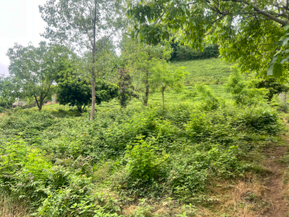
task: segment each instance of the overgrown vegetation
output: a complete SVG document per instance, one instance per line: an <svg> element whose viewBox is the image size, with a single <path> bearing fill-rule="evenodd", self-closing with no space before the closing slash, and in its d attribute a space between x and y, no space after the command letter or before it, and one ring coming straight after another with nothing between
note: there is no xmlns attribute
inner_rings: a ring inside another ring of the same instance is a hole
<svg viewBox="0 0 289 217"><path fill-rule="evenodd" d="M16 204L24 204L29 209L23 209L27 215L50 216L157 216L182 215L194 216L202 206L213 205L217 200L211 195L211 188L218 182L233 182L244 178L248 174L262 174L263 170L259 166L258 158L253 158L255 154L275 141L284 127L277 111L267 103L265 96L267 92L262 90L263 98L251 97L250 91L242 91L242 96L247 97L252 103L241 102L236 104L236 95L241 91L217 94L215 86L207 87L201 84L197 87L175 94L171 88L167 90L167 103L164 117L161 105L161 93L152 93L152 100L146 108L135 98L122 109L116 99L98 106L94 122L90 121L88 112L79 117L77 111L65 106L55 105L44 106L42 112L36 112L36 108L8 111L0 117L0 183L1 195ZM231 82L238 73L232 74L228 84L234 89L239 89ZM167 202L172 208L161 214L161 210ZM221 69L219 76L224 76ZM249 82L245 77L243 82ZM175 95L179 97L177 103ZM192 96L188 97L190 91ZM135 208L131 209L132 204Z"/></svg>

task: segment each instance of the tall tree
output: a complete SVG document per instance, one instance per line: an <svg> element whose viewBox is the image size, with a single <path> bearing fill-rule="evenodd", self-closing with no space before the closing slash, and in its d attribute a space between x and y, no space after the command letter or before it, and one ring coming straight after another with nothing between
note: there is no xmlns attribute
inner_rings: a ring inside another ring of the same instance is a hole
<svg viewBox="0 0 289 217"><path fill-rule="evenodd" d="M17 82L17 86L20 87L21 97L33 97L38 107L40 112L45 100L51 93L51 87L56 78L59 71L63 70L63 64L64 60L69 58L70 54L69 50L65 47L56 45L49 45L45 42L40 42L39 47L35 47L32 45L25 47L15 43L14 47L9 49L7 53L10 60L9 72L14 82Z"/></svg>
<svg viewBox="0 0 289 217"><path fill-rule="evenodd" d="M158 43L160 39L167 39L172 35L181 42L185 42L196 48L202 47L204 39L220 45L220 53L226 60L239 63L242 71L249 71L256 72L261 76L272 75L279 77L282 75L288 76L289 68L288 60L289 56L288 50L289 46L289 29L287 26L289 22L289 9L287 0L147 0L143 1L135 0L128 0L128 14L134 22L133 29L134 36L136 36L148 43Z"/></svg>
<svg viewBox="0 0 289 217"><path fill-rule="evenodd" d="M44 6L40 6L40 11L44 20L48 25L44 34L45 37L55 41L70 45L76 48L79 48L85 51L89 50L92 56L91 65L92 103L90 119L93 121L95 109L95 81L98 76L95 70L97 57L104 48L103 44L116 33L121 26L121 13L122 9L121 0L48 0ZM101 39L103 39L100 44L97 42Z"/></svg>

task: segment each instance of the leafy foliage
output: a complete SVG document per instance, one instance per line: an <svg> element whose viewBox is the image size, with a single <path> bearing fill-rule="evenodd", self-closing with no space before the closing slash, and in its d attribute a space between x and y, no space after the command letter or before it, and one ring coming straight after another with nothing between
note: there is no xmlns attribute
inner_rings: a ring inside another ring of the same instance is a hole
<svg viewBox="0 0 289 217"><path fill-rule="evenodd" d="M101 102L105 101L106 102L110 100L119 96L119 87L115 84L110 83L99 80L99 81L96 82L96 102L98 105L102 103Z"/></svg>
<svg viewBox="0 0 289 217"><path fill-rule="evenodd" d="M10 76L15 77L14 82L17 82L17 86L21 88L21 97L33 97L38 107L39 111L41 110L46 98L50 97L52 93L52 85L56 78L58 72L62 71L64 66L63 62L69 58L70 51L66 47L55 45L49 45L45 42L40 42L39 47L35 47L31 45L24 47L20 45L16 44L13 48L9 49L7 54L9 57L11 63L9 67Z"/></svg>
<svg viewBox="0 0 289 217"><path fill-rule="evenodd" d="M91 99L90 89L90 85L84 80L82 80L78 79L77 81L69 82L58 83L57 96L57 102L59 102L59 104L64 105L69 104L69 106L77 106L78 112L82 113L85 106L89 104Z"/></svg>
<svg viewBox="0 0 289 217"><path fill-rule="evenodd" d="M119 80L118 84L119 88L119 99L121 107L124 108L126 107L132 96L133 96L137 97L138 96L134 93L132 84L131 77L127 71L125 69L121 68L118 71L119 76Z"/></svg>
<svg viewBox="0 0 289 217"><path fill-rule="evenodd" d="M116 33L122 25L122 5L120 0L102 0L98 1L94 0L61 0L59 1L47 1L45 5L39 7L43 19L48 25L44 34L43 35L52 41L56 41L63 44L73 45L77 48L83 48L82 53L90 52L91 59L86 59L90 62L89 67L89 71L91 75L92 102L90 119L93 121L95 109L95 89L96 85L95 83L96 79L101 79L97 69L100 62L96 63L98 58L100 60L103 53L109 50L107 46L112 35Z"/></svg>
<svg viewBox="0 0 289 217"><path fill-rule="evenodd" d="M244 153L256 148L256 144L261 144L272 135L278 134L282 128L278 114L266 104L251 107L246 105L240 106L229 104L204 112L202 103L196 107L179 105L175 107L168 107L166 118L160 117L161 109L153 108L144 110L140 108L128 107L124 110L103 108L97 115L97 119L92 123L85 117L70 117L59 109L36 113L32 111L20 110L7 116L1 117L0 131L1 135L1 156L0 160L1 170L1 191L5 191L9 195L28 199L39 215L48 216L53 212L55 216L72 215L92 216L97 214L110 215L118 213L121 203L119 198L101 194L102 185L109 187L112 180L111 189L117 189L121 195L137 197L157 197L169 194L173 197L185 202L192 201L194 197L207 191L212 179L229 179L241 176L252 167L244 161ZM112 161L103 179L99 179L99 167L93 165L101 165L107 161Z"/></svg>
<svg viewBox="0 0 289 217"><path fill-rule="evenodd" d="M149 45L145 45L141 46L137 41L129 39L130 38L124 38L123 43L122 57L127 66L126 66L129 71L130 75L133 79L133 84L141 99L144 105L147 106L148 104L149 96L152 84L151 83L153 73L155 70L155 65L162 63L170 58L171 49L167 46L163 46L159 45L157 46Z"/></svg>
<svg viewBox="0 0 289 217"><path fill-rule="evenodd" d="M12 104L14 103L16 98L19 98L20 94L21 96L20 90L20 86L16 85L19 83L15 82L16 78L7 77L5 78L0 77L0 107L5 108L11 108Z"/></svg>
<svg viewBox="0 0 289 217"><path fill-rule="evenodd" d="M164 94L166 89L169 88L177 90L181 90L183 86L183 80L186 74L188 74L184 71L184 67L177 68L169 64L166 61L162 60L164 61L159 61L157 62L152 70L152 74L150 79L149 82L150 82L153 89L158 89L160 90L162 94L163 108L163 113L165 109L165 98Z"/></svg>
<svg viewBox="0 0 289 217"><path fill-rule="evenodd" d="M256 87L259 88L265 88L269 91L266 95L266 97L270 103L273 97L273 96L279 94L283 92L288 92L288 86L284 84L280 84L277 80L273 78L268 78L270 79L266 79L259 81L261 82L256 83Z"/></svg>
<svg viewBox="0 0 289 217"><path fill-rule="evenodd" d="M173 36L179 42L189 44L195 49L202 49L206 41L219 46L221 56L231 62L238 62L243 72L255 72L262 76L273 75L285 80L287 79L288 65L288 37L287 33L288 29L288 8L285 1L278 1L272 5L272 0L260 0L252 1L241 0L237 1L233 0L208 1L198 0L192 2L188 0L183 1L173 0L149 0L147 1L128 1L128 9L127 13L133 23L132 36L138 38L147 43L157 44L162 40L166 40Z"/></svg>
<svg viewBox="0 0 289 217"><path fill-rule="evenodd" d="M178 43L174 42L170 43L172 44L173 51L171 55L170 61L183 61L194 60L203 59L214 58L218 58L219 54L219 50L217 45L209 45L205 46L204 51L197 51L193 49L189 46L183 45L179 45Z"/></svg>
<svg viewBox="0 0 289 217"><path fill-rule="evenodd" d="M197 95L193 97L185 97L183 93L166 90L167 101L166 116L162 115L162 109L159 105L161 93L152 94L152 103L145 108L139 101L132 99L130 104L122 109L116 99L99 105L95 120L90 122L87 112L80 116L66 106L54 105L45 106L40 114L34 108L9 111L0 115L0 191L5 197L14 198L21 203L24 199L31 209L30 215L47 216L97 216L154 215L154 203L161 198L161 202L168 200L181 206L189 203L196 204L211 199L206 199L211 187L217 182L229 182L245 176L247 172L254 173L254 161L251 156L265 146L269 145L284 128L277 111L264 100L257 103L234 103L237 92L219 94L211 91L205 86L200 86ZM176 210L171 210L172 215L188 212L193 214L197 212L196 208L185 206ZM100 90L104 90L102 95L110 98L112 89L114 93L119 93L118 88L102 88L105 84L99 83ZM240 89L253 88L257 81L244 79L246 85ZM124 210L132 204L139 206L129 214ZM195 87L190 87L186 91L195 94ZM234 83L233 90L238 90L238 83ZM209 88L221 88L219 84Z"/></svg>
<svg viewBox="0 0 289 217"><path fill-rule="evenodd" d="M227 84L227 90L233 94L236 103L239 104L253 104L260 103L264 102L265 96L269 94L267 90L264 88L256 88L258 81L256 80L246 80L242 74L241 75L240 71L237 66L233 67L232 68L232 73L229 78L229 80Z"/></svg>
<svg viewBox="0 0 289 217"><path fill-rule="evenodd" d="M218 108L220 103L220 100L214 96L214 95L210 89L205 86L200 85L198 86L197 87L198 91L202 94L204 101L205 99L205 104L203 106L204 109L207 110L213 110Z"/></svg>

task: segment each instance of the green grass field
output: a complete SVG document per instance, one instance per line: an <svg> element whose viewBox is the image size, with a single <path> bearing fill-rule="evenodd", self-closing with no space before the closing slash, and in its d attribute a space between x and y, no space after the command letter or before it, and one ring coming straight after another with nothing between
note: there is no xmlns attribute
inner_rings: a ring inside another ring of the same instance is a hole
<svg viewBox="0 0 289 217"><path fill-rule="evenodd" d="M172 63L177 66L181 66L185 67L185 70L190 73L189 74L186 78L185 80L185 84L193 86L197 84L201 83L205 85L218 84L222 84L227 81L227 79L230 74L230 65L224 61L222 60L213 58L213 59L198 60L192 61L185 61Z"/></svg>

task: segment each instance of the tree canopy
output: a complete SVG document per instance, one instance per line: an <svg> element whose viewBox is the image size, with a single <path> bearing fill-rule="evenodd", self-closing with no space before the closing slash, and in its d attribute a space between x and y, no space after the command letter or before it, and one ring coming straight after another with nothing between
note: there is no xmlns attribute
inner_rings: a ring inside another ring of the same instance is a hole
<svg viewBox="0 0 289 217"><path fill-rule="evenodd" d="M157 62L152 71L153 71L150 81L151 85L153 89L159 89L162 94L163 109L163 113L164 115L165 105L165 98L164 93L165 91L168 87L174 89L179 89L183 87L183 80L187 73L185 71L184 67L176 67L168 63L164 60Z"/></svg>
<svg viewBox="0 0 289 217"><path fill-rule="evenodd" d="M131 0L128 4L128 14L134 23L130 26L133 31L133 36L138 37L143 41L156 44L162 39L167 39L173 36L180 42L184 42L195 48L203 47L204 41L220 45L220 52L222 57L231 62L238 62L243 71L248 71L255 72L262 76L273 76L285 79L288 73L288 50L289 32L287 26L289 19L289 12L288 1L274 0L203 0L153 0L137 1Z"/></svg>
<svg viewBox="0 0 289 217"><path fill-rule="evenodd" d="M17 44L12 48L9 49L7 54L10 60L9 72L13 80L20 89L21 95L23 97L33 97L38 107L39 111L41 111L44 101L51 93L51 87L56 78L59 71L63 70L64 64L64 60L69 58L70 54L69 50L65 47L57 45L49 45L45 42L40 42L39 47L35 47L32 45L25 47L21 45Z"/></svg>
<svg viewBox="0 0 289 217"><path fill-rule="evenodd" d="M158 45L157 46L151 45L141 45L138 41L127 38L125 38L123 42L122 57L127 69L128 69L129 73L133 80L133 85L136 91L140 93L139 95L142 101L145 106L148 104L149 96L151 85L151 79L153 72L153 70L158 61L169 60L171 52L170 46L166 46Z"/></svg>
<svg viewBox="0 0 289 217"><path fill-rule="evenodd" d="M0 107L9 108L11 108L12 105L15 101L17 97L18 99L21 95L20 88L22 88L18 85L17 78L5 77L0 77Z"/></svg>

